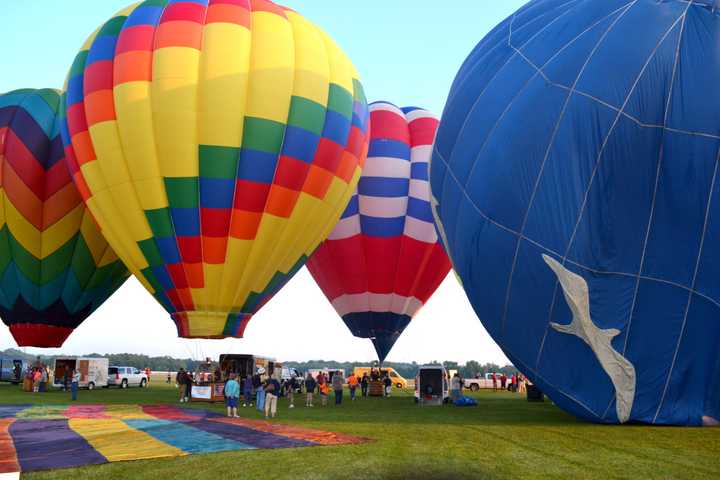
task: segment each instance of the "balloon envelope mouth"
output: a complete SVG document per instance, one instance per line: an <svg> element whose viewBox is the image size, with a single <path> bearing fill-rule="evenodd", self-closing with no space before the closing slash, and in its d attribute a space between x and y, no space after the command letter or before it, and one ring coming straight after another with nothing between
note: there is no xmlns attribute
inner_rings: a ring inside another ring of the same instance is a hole
<svg viewBox="0 0 720 480"><path fill-rule="evenodd" d="M244 331L253 314L240 312L236 313L229 312L207 311L184 311L172 313L171 316L176 325L179 337L184 338L210 339L237 338L243 338Z"/></svg>
<svg viewBox="0 0 720 480"><path fill-rule="evenodd" d="M72 328L56 326L44 324L18 323L9 326L10 331L18 346L23 347L54 348L59 348L73 331Z"/></svg>

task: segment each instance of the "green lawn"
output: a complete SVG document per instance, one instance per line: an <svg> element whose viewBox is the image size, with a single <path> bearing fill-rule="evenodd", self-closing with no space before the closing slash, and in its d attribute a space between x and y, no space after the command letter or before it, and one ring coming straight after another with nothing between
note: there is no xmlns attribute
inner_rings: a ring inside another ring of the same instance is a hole
<svg viewBox="0 0 720 480"><path fill-rule="evenodd" d="M581 422L559 410L550 403L532 404L511 393L483 392L477 395L479 407L416 407L409 393L387 399L375 398L310 409L301 406L291 410L282 399L277 421L371 438L373 442L362 445L221 453L160 460L125 462L67 470L59 470L23 475L29 479L118 479L122 478L175 480L204 478L315 479L405 479L599 478L686 479L720 478L720 429L625 426L601 426ZM80 391L80 402L134 404L171 403L175 401L176 389L159 384L147 389ZM0 403L69 403L69 395L62 392L30 395L10 385L0 385ZM240 408L242 416L261 418L257 410ZM222 409L221 405L192 404L201 408Z"/></svg>

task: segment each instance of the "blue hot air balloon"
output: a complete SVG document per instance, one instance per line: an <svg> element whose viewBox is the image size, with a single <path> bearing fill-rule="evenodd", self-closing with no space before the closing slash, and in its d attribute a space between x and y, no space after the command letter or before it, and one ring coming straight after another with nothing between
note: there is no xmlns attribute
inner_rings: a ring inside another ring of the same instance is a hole
<svg viewBox="0 0 720 480"><path fill-rule="evenodd" d="M533 0L502 23L477 45L456 76L439 129L431 163L433 205L440 220L442 237L477 315L511 360L561 407L577 416L603 423L637 422L688 425L716 424L720 416L720 202L718 163L720 144L720 2L707 0Z"/></svg>

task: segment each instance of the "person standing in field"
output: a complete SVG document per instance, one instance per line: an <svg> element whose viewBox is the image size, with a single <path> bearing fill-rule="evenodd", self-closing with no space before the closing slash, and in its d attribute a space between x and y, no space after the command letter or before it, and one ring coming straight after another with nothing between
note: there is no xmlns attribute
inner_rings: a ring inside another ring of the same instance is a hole
<svg viewBox="0 0 720 480"><path fill-rule="evenodd" d="M271 418L275 418L277 409L277 402L278 396L280 392L280 385L278 381L272 376L267 380L265 387L265 403L264 407L265 419Z"/></svg>
<svg viewBox="0 0 720 480"><path fill-rule="evenodd" d="M194 383L192 374L190 371L186 371L185 374L185 400L184 400L186 403L190 401L192 393L193 382Z"/></svg>
<svg viewBox="0 0 720 480"><path fill-rule="evenodd" d="M360 381L361 389L361 393L362 397L368 397L369 379L367 372L365 372L362 377Z"/></svg>
<svg viewBox="0 0 720 480"><path fill-rule="evenodd" d="M358 386L358 381L357 376L353 373L351 373L347 380L347 383L349 387L351 401L354 401L355 399L356 394L356 390Z"/></svg>
<svg viewBox="0 0 720 480"><path fill-rule="evenodd" d="M314 391L316 387L316 382L311 373L307 373L307 376L305 380L306 398L306 407L313 407L313 397Z"/></svg>
<svg viewBox="0 0 720 480"><path fill-rule="evenodd" d="M146 367L145 370L145 374L147 378L147 384L149 385L151 378L151 369L148 367Z"/></svg>
<svg viewBox="0 0 720 480"><path fill-rule="evenodd" d="M33 371L32 375L33 393L38 393L39 391L39 387L42 375L39 368L34 368Z"/></svg>
<svg viewBox="0 0 720 480"><path fill-rule="evenodd" d="M321 400L321 404L324 408L327 404L327 400L329 393L330 389L328 384L323 374L321 372L318 376L318 387Z"/></svg>
<svg viewBox="0 0 720 480"><path fill-rule="evenodd" d="M493 391L497 391L497 377L495 373L493 372L491 375L492 382L493 386Z"/></svg>
<svg viewBox="0 0 720 480"><path fill-rule="evenodd" d="M49 376L48 367L44 365L41 365L40 370L41 368L41 377L40 381L39 390L41 392L46 392L47 390L47 386L49 378Z"/></svg>
<svg viewBox="0 0 720 480"><path fill-rule="evenodd" d="M460 379L459 374L455 373L451 380L451 398L453 402L454 402L460 398Z"/></svg>
<svg viewBox="0 0 720 480"><path fill-rule="evenodd" d="M384 377L383 378L383 383L385 391L385 396L388 397L391 395L392 385L392 381L390 378L388 373L385 373Z"/></svg>
<svg viewBox="0 0 720 480"><path fill-rule="evenodd" d="M180 401L181 403L185 402L186 382L185 377L186 373L184 368L180 368L176 376L176 383L179 387Z"/></svg>
<svg viewBox="0 0 720 480"><path fill-rule="evenodd" d="M285 384L285 393L288 399L289 403L289 408L294 408L294 393L298 386L297 378L293 375Z"/></svg>
<svg viewBox="0 0 720 480"><path fill-rule="evenodd" d="M237 407L239 399L240 393L240 386L236 379L236 374L231 372L229 379L226 383L224 389L224 395L226 399L227 403L227 416L230 417L238 418L237 411Z"/></svg>
<svg viewBox="0 0 720 480"><path fill-rule="evenodd" d="M500 377L501 390L506 390L507 381L507 377L505 373L502 373Z"/></svg>
<svg viewBox="0 0 720 480"><path fill-rule="evenodd" d="M71 383L71 397L72 401L76 401L78 392L79 384L81 377L80 372L76 370L72 370Z"/></svg>
<svg viewBox="0 0 720 480"><path fill-rule="evenodd" d="M248 374L244 381L243 388L244 400L243 407L249 406L252 407L253 405L252 398L253 400L253 380L252 375Z"/></svg>
<svg viewBox="0 0 720 480"><path fill-rule="evenodd" d="M343 396L343 389L344 379L342 373L336 372L332 378L332 386L334 391L335 397L335 405L341 405Z"/></svg>

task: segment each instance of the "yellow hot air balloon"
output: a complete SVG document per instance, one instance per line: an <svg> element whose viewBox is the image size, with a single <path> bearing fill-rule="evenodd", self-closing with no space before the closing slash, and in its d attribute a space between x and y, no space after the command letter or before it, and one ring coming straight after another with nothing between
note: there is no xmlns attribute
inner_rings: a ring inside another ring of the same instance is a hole
<svg viewBox="0 0 720 480"><path fill-rule="evenodd" d="M148 0L122 11L91 36L77 56L68 77L64 137L76 155L67 159L76 184L113 248L142 283L171 314L181 337L208 338L241 337L248 320L300 267L333 228L357 184L368 146L368 117L366 101L357 74L349 59L324 32L295 12L266 0Z"/></svg>

